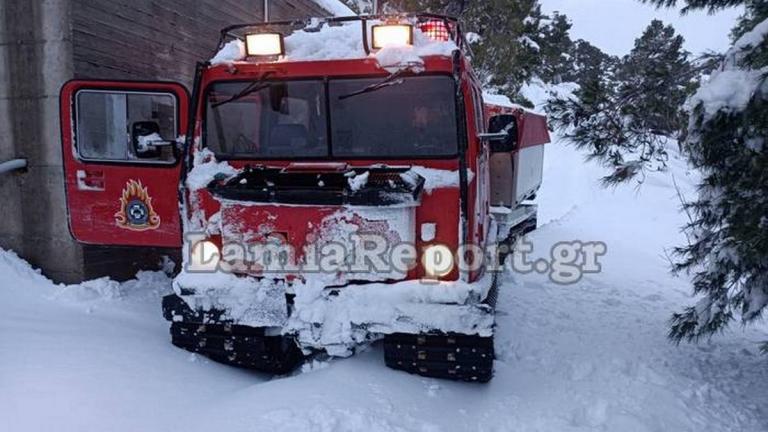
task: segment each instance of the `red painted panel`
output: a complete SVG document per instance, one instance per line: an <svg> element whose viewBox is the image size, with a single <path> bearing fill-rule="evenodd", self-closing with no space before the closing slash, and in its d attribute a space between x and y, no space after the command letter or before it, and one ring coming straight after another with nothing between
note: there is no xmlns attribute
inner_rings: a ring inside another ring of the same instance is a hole
<svg viewBox="0 0 768 432"><path fill-rule="evenodd" d="M430 245L441 244L447 246L454 251L459 247L460 201L458 188L445 188L423 193L421 206L417 208L416 217L416 225L417 251L421 252L425 248ZM420 239L422 223L436 223L435 238L431 241L425 242ZM420 278L426 276L420 264L417 269L408 276L411 278ZM458 280L458 271L454 271L442 280Z"/></svg>
<svg viewBox="0 0 768 432"><path fill-rule="evenodd" d="M169 93L175 95L177 102L177 131L182 134L186 131L189 100L186 90L182 85L173 83L93 81L77 80L66 83L61 90L60 103L62 146L70 232L77 241L87 244L166 247L181 247L181 229L178 194L178 189L182 164L178 162L174 165L150 165L139 162L117 163L82 161L77 154L74 125L75 121L74 99L77 92L84 89ZM132 219L126 217L126 211L131 203L139 203L147 213L147 223L140 225L132 223Z"/></svg>
<svg viewBox="0 0 768 432"><path fill-rule="evenodd" d="M520 148L530 147L547 144L551 142L547 122L547 117L527 112L523 112L519 118L520 120Z"/></svg>

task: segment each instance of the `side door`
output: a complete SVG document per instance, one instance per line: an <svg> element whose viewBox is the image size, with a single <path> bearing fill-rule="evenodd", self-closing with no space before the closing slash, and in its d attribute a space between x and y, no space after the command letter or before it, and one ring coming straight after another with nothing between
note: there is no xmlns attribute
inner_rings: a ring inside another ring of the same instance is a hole
<svg viewBox="0 0 768 432"><path fill-rule="evenodd" d="M178 192L183 156L182 137L187 130L189 97L186 89L181 84L162 82L126 82L75 80L64 84L60 96L60 110L63 159L70 232L77 241L88 244L103 245L164 247L181 247L182 234Z"/></svg>

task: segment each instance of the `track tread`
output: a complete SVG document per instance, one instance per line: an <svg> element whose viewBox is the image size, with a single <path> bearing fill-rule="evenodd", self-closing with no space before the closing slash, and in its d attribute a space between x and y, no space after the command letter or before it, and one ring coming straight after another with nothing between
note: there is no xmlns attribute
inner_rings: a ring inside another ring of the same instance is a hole
<svg viewBox="0 0 768 432"><path fill-rule="evenodd" d="M476 382L489 382L493 376L493 363L494 357L493 338L464 335L452 335L436 334L424 335L394 334L386 336L384 342L385 362L388 367L423 376L461 381Z"/></svg>
<svg viewBox="0 0 768 432"><path fill-rule="evenodd" d="M262 329L243 326L234 326L218 324L187 323L173 322L170 329L172 343L177 347L203 355L217 362L274 374L285 374L295 369L304 359L304 355L292 339L281 336L265 336Z"/></svg>

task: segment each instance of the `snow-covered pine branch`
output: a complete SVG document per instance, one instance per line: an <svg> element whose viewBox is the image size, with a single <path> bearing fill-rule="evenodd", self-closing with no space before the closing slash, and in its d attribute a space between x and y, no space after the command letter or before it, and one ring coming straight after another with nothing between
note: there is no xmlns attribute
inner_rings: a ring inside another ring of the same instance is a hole
<svg viewBox="0 0 768 432"><path fill-rule="evenodd" d="M680 260L676 268L693 274L694 292L701 296L698 304L672 316L670 336L674 341L689 340L694 341L725 329L730 322L738 318L745 324L760 318L768 302L768 153L766 147L768 132L768 18L740 37L726 55L724 63L689 101L690 119L685 147L691 163L703 173L698 200L686 206L695 218L686 228L693 243L677 249Z"/></svg>

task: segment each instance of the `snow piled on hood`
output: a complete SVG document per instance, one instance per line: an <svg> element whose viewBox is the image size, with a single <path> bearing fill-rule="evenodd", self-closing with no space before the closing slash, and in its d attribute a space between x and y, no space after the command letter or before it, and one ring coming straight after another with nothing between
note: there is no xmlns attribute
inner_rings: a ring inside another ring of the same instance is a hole
<svg viewBox="0 0 768 432"><path fill-rule="evenodd" d="M459 171L444 170L415 165L411 167L409 171L403 174L405 178L413 174L418 174L425 179L424 191L431 192L436 189L449 188L458 188L460 181Z"/></svg>
<svg viewBox="0 0 768 432"><path fill-rule="evenodd" d="M190 191L198 190L207 187L209 183L215 179L217 175L228 177L238 174L238 170L231 166L226 162L217 162L214 153L207 149L203 149L195 153L195 158L194 167L189 173L186 181L187 187Z"/></svg>
<svg viewBox="0 0 768 432"><path fill-rule="evenodd" d="M325 25L318 31L311 31L301 30L293 33L285 38L286 55L280 62L313 61L356 59L370 58L365 53L363 46L361 26L359 22L354 22L336 26ZM376 59L382 67L423 65L423 56L450 56L458 48L453 41L432 41L417 28L414 28L414 47L386 47L369 56ZM242 61L246 58L245 45L241 40L234 40L227 43L211 60L212 65L225 64Z"/></svg>

